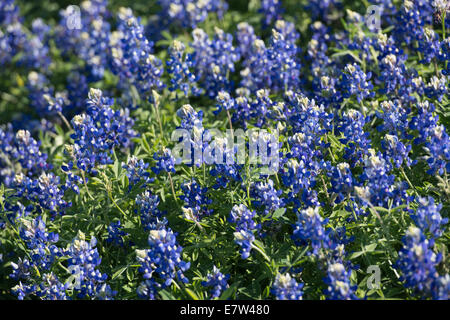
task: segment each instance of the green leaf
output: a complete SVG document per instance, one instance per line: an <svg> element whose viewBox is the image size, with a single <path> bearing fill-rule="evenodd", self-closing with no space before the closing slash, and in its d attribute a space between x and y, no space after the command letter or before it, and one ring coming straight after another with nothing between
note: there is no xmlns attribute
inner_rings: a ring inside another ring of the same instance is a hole
<svg viewBox="0 0 450 320"><path fill-rule="evenodd" d="M286 210L286 208L279 208L276 210L275 211L272 216L273 219L277 219L281 217L285 214Z"/></svg>
<svg viewBox="0 0 450 320"><path fill-rule="evenodd" d="M236 291L238 286L239 286L239 282L232 284L230 287L225 290L219 298L219 300L226 300L232 296L235 292Z"/></svg>
<svg viewBox="0 0 450 320"><path fill-rule="evenodd" d="M119 268L112 276L112 280L113 280L118 277L126 270L127 270L128 266L124 266L126 267Z"/></svg>
<svg viewBox="0 0 450 320"><path fill-rule="evenodd" d="M366 252L370 252L374 251L378 244L376 243L372 243L374 244L367 245L364 247L364 251Z"/></svg>
<svg viewBox="0 0 450 320"><path fill-rule="evenodd" d="M194 300L200 300L200 299L196 293L190 289L189 288L185 288L185 292Z"/></svg>

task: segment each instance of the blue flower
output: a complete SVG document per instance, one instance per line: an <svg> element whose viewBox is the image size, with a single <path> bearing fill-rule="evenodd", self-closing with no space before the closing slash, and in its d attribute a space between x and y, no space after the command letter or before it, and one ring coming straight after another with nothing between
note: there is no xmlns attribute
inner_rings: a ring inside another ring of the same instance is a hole
<svg viewBox="0 0 450 320"><path fill-rule="evenodd" d="M261 182L255 183L251 191L251 194L254 199L253 204L257 207L264 208L263 214L266 215L273 212L284 205L284 200L280 197L282 193L282 190L276 190L272 180L268 179L268 182Z"/></svg>
<svg viewBox="0 0 450 320"><path fill-rule="evenodd" d="M158 209L159 201L160 201L158 196L153 194L148 190L141 194L136 197L136 204L139 209L141 220L143 226L146 231L163 228L167 224L167 220L163 217L163 213Z"/></svg>
<svg viewBox="0 0 450 320"><path fill-rule="evenodd" d="M164 148L162 151L154 153L153 158L156 162L155 166L151 167L152 171L158 175L161 171L169 172L175 172L175 163L176 159L172 156L170 149Z"/></svg>
<svg viewBox="0 0 450 320"><path fill-rule="evenodd" d="M225 290L229 287L227 283L228 279L229 281L230 275L228 274L224 275L216 266L213 266L213 268L212 273L208 273L206 281L202 281L202 286L211 288L210 292L211 300L220 296L223 290Z"/></svg>
<svg viewBox="0 0 450 320"><path fill-rule="evenodd" d="M243 204L233 206L228 219L230 223L236 223L236 230L234 234L235 242L241 247L241 251L240 249L242 259L246 259L249 257L252 247L252 243L255 239L253 232L259 230L260 226L256 224L254 220L257 214L253 211L251 211Z"/></svg>
<svg viewBox="0 0 450 320"><path fill-rule="evenodd" d="M442 259L442 254L435 254L433 250L434 244L434 240L426 239L423 233L418 227L410 226L406 232L406 234L403 240L403 247L398 254L399 257L396 263L396 267L402 272L401 280L404 281L407 288L412 288L422 293L426 296L431 295L431 291L434 283L438 278L436 267Z"/></svg>
<svg viewBox="0 0 450 320"><path fill-rule="evenodd" d="M433 239L435 239L441 236L443 232L442 227L448 223L448 219L441 216L440 211L442 208L442 204L436 205L432 196L427 198L418 198L419 206L416 211L416 213L411 216L417 227L420 228L423 233L430 234Z"/></svg>
<svg viewBox="0 0 450 320"><path fill-rule="evenodd" d="M141 250L137 250L137 258L141 265L138 270L143 274L144 281L140 285L137 290L138 295L142 298L155 299L158 290L163 289L170 286L173 281L179 280L186 284L189 280L182 273L189 269L190 264L183 261L181 255L182 251L182 247L177 244L176 234L169 228L163 229L151 230L148 239L149 249Z"/></svg>
<svg viewBox="0 0 450 320"><path fill-rule="evenodd" d="M188 217L197 221L203 217L211 214L214 210L206 208L212 203L212 200L207 197L206 194L208 190L206 187L202 188L197 182L196 180L192 180L181 184L181 189L183 193L180 197L181 200L184 201L183 211L189 211Z"/></svg>
<svg viewBox="0 0 450 320"><path fill-rule="evenodd" d="M90 242L86 242L84 233L79 232L65 252L68 257L68 268L71 272L74 279L74 291L79 298L83 298L88 297L92 299L96 298L103 299L112 299L115 294L109 287L108 285L105 286L108 276L100 271L98 268L101 263L101 257L96 247L97 241L95 237L91 237Z"/></svg>
<svg viewBox="0 0 450 320"><path fill-rule="evenodd" d="M261 3L261 7L258 11L263 14L262 24L266 27L271 25L274 21L278 20L282 15L284 11L281 0L262 0Z"/></svg>
<svg viewBox="0 0 450 320"><path fill-rule="evenodd" d="M325 284L329 287L324 291L328 299L335 300L350 300L357 299L354 293L356 286L351 286L350 278L351 272L347 271L344 265L339 262L335 262L328 265L326 278L324 280Z"/></svg>
<svg viewBox="0 0 450 320"><path fill-rule="evenodd" d="M163 73L163 63L153 54L153 43L146 38L144 34L144 29L139 19L133 16L131 9L122 8L119 14L119 24L118 28L121 32L113 34L112 59L112 71L119 76L122 85L127 91L131 85L136 87L142 99L150 98L152 89L158 89L164 87L161 77Z"/></svg>
<svg viewBox="0 0 450 320"><path fill-rule="evenodd" d="M203 91L196 86L197 79L195 75L191 70L195 64L192 54L186 53L185 46L183 43L175 39L173 43L169 50L169 58L166 63L168 68L167 67L167 71L171 76L171 86L168 90L173 91L179 89L183 92L186 97L190 94L188 93L191 92L193 96L199 96Z"/></svg>
<svg viewBox="0 0 450 320"><path fill-rule="evenodd" d="M235 71L235 62L239 60L239 55L232 43L233 38L231 34L227 34L222 30L216 27L214 36L212 41L202 29L196 29L192 32L193 40L191 45L194 50L192 57L195 62L195 75L199 82L205 90L207 95L211 98L215 97L220 90L228 90L233 86L229 79L229 74Z"/></svg>
<svg viewBox="0 0 450 320"><path fill-rule="evenodd" d="M294 230L292 236L292 238L297 245L301 245L310 244L313 250L312 253L316 256L321 248L329 249L330 247L331 241L329 237L329 233L325 227L328 223L328 219L325 219L320 215L319 210L320 207L310 207L304 210L300 210L297 214L298 221L293 226Z"/></svg>
<svg viewBox="0 0 450 320"><path fill-rule="evenodd" d="M131 190L133 186L142 183L141 188L145 188L147 184L153 181L149 176L150 175L147 169L149 164L144 162L142 159L138 160L137 156L133 156L128 160L127 164L122 163L122 167L127 171L126 175L127 175L129 182L129 190Z"/></svg>
<svg viewBox="0 0 450 320"><path fill-rule="evenodd" d="M375 96L375 92L373 92L373 85L369 80L371 77L371 71L366 74L361 70L360 66L355 63L353 64L348 64L345 68L344 72L342 75L342 80L340 84L342 87L343 96L346 98L356 95L357 100L360 104L362 100L368 98L372 98Z"/></svg>
<svg viewBox="0 0 450 320"><path fill-rule="evenodd" d="M107 243L110 243L117 246L124 246L123 237L129 234L125 232L121 229L123 228L119 219L118 221L111 223L108 227L108 236L106 240Z"/></svg>
<svg viewBox="0 0 450 320"><path fill-rule="evenodd" d="M276 297L277 300L302 300L303 293L302 289L304 285L303 283L299 283L288 273L283 275L278 273L271 289L272 294Z"/></svg>
<svg viewBox="0 0 450 320"><path fill-rule="evenodd" d="M111 107L113 104L113 99L104 97L102 91L97 89L91 89L89 93L89 98L86 103L87 105L87 114L78 115L73 118L71 122L75 132L70 136L74 141L73 152L73 156L79 169L95 174L97 164L103 165L112 163L111 155L115 147L128 148L131 144L131 138L135 137L137 134L132 128L134 121L129 115L128 109L123 109L114 111Z"/></svg>

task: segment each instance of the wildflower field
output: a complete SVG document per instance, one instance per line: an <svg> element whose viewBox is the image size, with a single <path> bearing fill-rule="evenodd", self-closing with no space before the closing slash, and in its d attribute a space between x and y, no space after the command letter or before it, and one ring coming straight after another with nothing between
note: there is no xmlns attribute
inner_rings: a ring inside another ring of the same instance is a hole
<svg viewBox="0 0 450 320"><path fill-rule="evenodd" d="M376 299L450 299L449 215L450 201L450 111L448 93L450 70L450 2L446 0L135 0L59 0L0 0L0 299L159 299L255 299L259 300Z"/></svg>

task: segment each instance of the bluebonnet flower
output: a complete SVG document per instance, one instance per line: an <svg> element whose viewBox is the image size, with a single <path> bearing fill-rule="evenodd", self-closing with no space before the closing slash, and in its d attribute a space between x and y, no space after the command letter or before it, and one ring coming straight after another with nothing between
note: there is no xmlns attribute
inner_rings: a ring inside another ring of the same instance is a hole
<svg viewBox="0 0 450 320"><path fill-rule="evenodd" d="M30 262L27 258L21 259L23 258L19 258L17 262L18 263L11 262L11 266L13 270L13 272L9 275L11 279L17 280L24 279L28 279L30 276L30 270L31 266Z"/></svg>
<svg viewBox="0 0 450 320"><path fill-rule="evenodd" d="M318 95L317 99L319 103L324 104L329 104L336 107L338 103L342 101L343 95L339 87L339 80L337 77L325 75L319 76L323 73L317 68L312 72L318 74L313 81L313 86Z"/></svg>
<svg viewBox="0 0 450 320"><path fill-rule="evenodd" d="M239 96L234 99L234 111L231 116L232 120L232 123L236 123L241 125L245 130L247 127L247 123L251 118L253 116L253 112L251 104L249 99L246 95L245 89L241 88L241 90L237 90Z"/></svg>
<svg viewBox="0 0 450 320"><path fill-rule="evenodd" d="M331 188L328 190L336 195L335 203L339 203L343 201L347 196L351 194L355 185L355 179L353 176L348 163L343 162L336 165L330 173L327 174L330 176L331 184Z"/></svg>
<svg viewBox="0 0 450 320"><path fill-rule="evenodd" d="M255 212L248 209L244 204L242 204L233 206L228 219L231 223L236 223L236 230L234 234L235 242L242 247L240 251L242 259L246 259L249 257L252 246L252 243L255 239L253 232L259 229L261 227L256 224L254 220L256 216Z"/></svg>
<svg viewBox="0 0 450 320"><path fill-rule="evenodd" d="M379 6L383 14L380 16L382 24L382 26L387 25L394 25L394 19L396 15L398 12L398 10L395 4L392 0L369 0L370 3Z"/></svg>
<svg viewBox="0 0 450 320"><path fill-rule="evenodd" d="M367 98L372 98L376 93L372 91L373 89L373 85L369 80L371 77L371 72L369 72L366 75L356 63L354 64L348 64L345 68L345 70L342 76L342 81L340 84L342 88L343 95L346 99L356 94L356 98L359 103L363 100Z"/></svg>
<svg viewBox="0 0 450 320"><path fill-rule="evenodd" d="M187 28L194 28L201 22L205 20L209 13L216 12L220 18L228 8L227 2L220 0L160 0L158 1L162 8L162 12L159 15L164 18L169 17L171 25L176 24L181 24L182 27Z"/></svg>
<svg viewBox="0 0 450 320"><path fill-rule="evenodd" d="M47 155L40 152L39 148L41 143L32 138L29 131L24 130L20 130L16 132L15 143L15 147L12 154L16 161L21 164L22 168L33 174L37 174L46 170L51 169L51 165L47 163Z"/></svg>
<svg viewBox="0 0 450 320"><path fill-rule="evenodd" d="M270 91L266 89L261 89L256 92L256 96L253 100L250 105L249 112L249 117L256 120L255 126L262 127L268 120L268 114L274 103L269 97Z"/></svg>
<svg viewBox="0 0 450 320"><path fill-rule="evenodd" d="M84 112L86 108L85 102L89 92L88 82L88 78L79 70L73 70L67 77L67 97L69 103L63 111L65 115L68 115L69 117L74 114L78 114Z"/></svg>
<svg viewBox="0 0 450 320"><path fill-rule="evenodd" d="M241 72L242 79L240 85L247 88L254 93L260 89L267 88L276 91L280 91L293 90L298 87L300 79L300 63L297 56L299 49L294 42L300 37L293 24L282 20L278 20L272 32L268 48L261 39L255 39L252 44L251 51L243 62L244 69Z"/></svg>
<svg viewBox="0 0 450 320"><path fill-rule="evenodd" d="M66 94L65 92L58 92L53 96L48 94L44 94L43 97L46 101L46 103L45 112L49 114L50 115L58 114L62 114L62 113L64 106L68 104Z"/></svg>
<svg viewBox="0 0 450 320"><path fill-rule="evenodd" d="M258 11L263 14L263 20L262 18L263 26L269 26L275 21L281 18L281 14L282 15L284 11L282 7L282 3L281 0L262 0L261 3L261 7Z"/></svg>
<svg viewBox="0 0 450 320"><path fill-rule="evenodd" d="M108 227L108 236L106 240L107 243L110 243L117 246L124 246L123 237L129 234L122 230L122 228L120 220L115 221L117 222L112 222Z"/></svg>
<svg viewBox="0 0 450 320"><path fill-rule="evenodd" d="M414 144L420 144L426 142L429 137L432 136L437 125L439 118L438 116L434 114L435 110L434 104L427 101L417 103L417 115L413 116L410 121L408 125L410 129L417 131L418 135L414 140Z"/></svg>
<svg viewBox="0 0 450 320"><path fill-rule="evenodd" d="M450 168L449 162L450 158L450 149L449 147L450 139L443 124L435 127L432 133L430 141L426 143L426 149L429 153L429 158L428 156L427 162L430 168L428 171L429 174L433 174L437 172L441 175L444 173L444 170L449 170Z"/></svg>
<svg viewBox="0 0 450 320"><path fill-rule="evenodd" d="M429 64L433 59L438 59L439 57L441 44L439 40L439 36L435 33L433 29L427 27L423 29L423 33L418 41L418 50L423 54L423 58L420 62L425 64Z"/></svg>
<svg viewBox="0 0 450 320"><path fill-rule="evenodd" d="M206 281L202 281L202 286L207 287L211 287L210 292L211 300L220 296L223 290L225 290L229 287L227 283L228 279L229 281L230 276L229 274L225 274L225 275L215 266L213 266L213 268L212 273L208 273Z"/></svg>
<svg viewBox="0 0 450 320"><path fill-rule="evenodd" d="M232 147L228 147L228 142L226 138L216 137L213 142L209 144L207 148L206 148L204 153L211 152L211 156L214 160L214 165L210 171L210 174L216 178L216 184L212 186L214 189L225 188L231 181L235 181L239 182L242 181L241 173L240 172L243 167L243 164L238 164L237 157L238 148L233 145ZM220 150L221 153L216 155L216 150ZM219 156L222 155L222 158Z"/></svg>
<svg viewBox="0 0 450 320"><path fill-rule="evenodd" d="M6 3L2 8L2 19L4 19L3 26L0 20L0 44L2 49L0 53L0 64L5 65L10 64L15 56L22 50L26 47L28 40L27 35L25 29L22 24L22 18L18 15L18 11L16 11L14 3Z"/></svg>
<svg viewBox="0 0 450 320"><path fill-rule="evenodd" d="M11 292L18 297L18 300L24 300L24 298L31 294L33 294L36 290L36 285L25 285L21 282L18 282L20 283L12 288L11 287Z"/></svg>
<svg viewBox="0 0 450 320"><path fill-rule="evenodd" d="M15 197L22 197L35 203L38 205L39 210L44 209L49 210L53 218L58 213L62 215L67 207L71 207L71 202L66 202L64 199L64 190L60 188L60 178L52 173L48 173L43 172L37 179L32 179L23 175L22 173L16 174L13 185L16 190Z"/></svg>
<svg viewBox="0 0 450 320"><path fill-rule="evenodd" d="M310 243L313 250L312 253L316 256L321 248L330 249L330 239L328 235L328 232L325 227L328 223L328 219L322 218L319 212L320 207L310 207L304 210L300 210L297 214L298 221L293 226L294 230L292 236L292 238L297 245L302 245Z"/></svg>
<svg viewBox="0 0 450 320"><path fill-rule="evenodd" d="M56 275L53 272L42 275L42 282L37 285L35 295L44 300L68 300L68 297L65 291L69 288L70 284L61 282Z"/></svg>
<svg viewBox="0 0 450 320"><path fill-rule="evenodd" d="M436 98L440 103L442 100L443 96L447 94L448 93L447 84L447 76L442 76L438 78L437 76L433 76L430 80L428 84L426 85L424 90L427 97L432 98Z"/></svg>
<svg viewBox="0 0 450 320"><path fill-rule="evenodd" d="M307 49L307 60L311 62L311 72L315 79L319 79L325 75L326 68L331 64L331 60L327 53L330 42L333 40L333 35L330 34L329 28L325 26L322 22L316 20L311 26L311 32L313 33Z"/></svg>
<svg viewBox="0 0 450 320"><path fill-rule="evenodd" d="M344 137L340 139L340 142L346 145L344 157L349 163L353 167L360 162L364 155L371 146L369 137L369 133L364 131L364 127L368 120L368 119L361 114L361 112L352 109L344 113L343 117L339 121L337 128L337 131L343 133Z"/></svg>
<svg viewBox="0 0 450 320"><path fill-rule="evenodd" d="M254 28L246 22L242 22L237 25L237 29L235 37L238 44L237 50L238 49L239 50L239 54L241 58L247 59L251 53L252 52L251 48L254 42L257 38L254 31Z"/></svg>
<svg viewBox="0 0 450 320"><path fill-rule="evenodd" d="M15 224L15 222L22 218L26 217L35 212L35 208L33 204L29 204L25 206L20 202L25 199L19 199L21 200L13 201L5 201L4 204L5 211L6 215L6 217L11 223ZM2 218L2 230L5 226L5 222Z"/></svg>
<svg viewBox="0 0 450 320"><path fill-rule="evenodd" d="M206 208L213 202L206 195L208 189L206 187L202 188L197 182L196 180L192 180L181 184L181 189L183 193L180 197L181 200L184 201L183 211L185 212L185 215L196 221L200 220L203 217L211 214L214 210Z"/></svg>
<svg viewBox="0 0 450 320"><path fill-rule="evenodd" d="M430 234L433 239L435 239L441 236L443 232L442 227L448 223L448 219L441 216L440 211L442 208L442 204L436 205L432 197L418 199L419 205L417 209L415 214L411 215L411 217L415 223L418 228L420 228L423 233Z"/></svg>
<svg viewBox="0 0 450 320"><path fill-rule="evenodd" d="M195 63L191 54L185 52L185 45L181 42L175 39L173 43L169 50L169 58L166 63L167 65L167 71L171 76L171 87L169 87L169 90L174 91L179 89L183 92L186 97L189 95L190 91L194 97L198 95L203 91L201 89L197 88L196 83L197 80L195 74L190 70L194 68Z"/></svg>
<svg viewBox="0 0 450 320"><path fill-rule="evenodd" d="M324 291L328 299L335 300L350 300L357 299L354 293L356 286L351 286L350 278L351 272L347 271L344 265L340 262L336 262L328 265L326 278L324 280L325 284L329 287Z"/></svg>
<svg viewBox="0 0 450 320"><path fill-rule="evenodd" d="M0 25L8 25L21 20L19 9L19 7L15 4L15 0L6 0L1 2L0 5Z"/></svg>
<svg viewBox="0 0 450 320"><path fill-rule="evenodd" d="M208 159L204 159L205 150L208 146L208 142L212 139L209 131L204 128L202 123L203 119L203 111L196 112L192 106L188 104L184 104L181 108L177 110L177 116L182 119L179 129L184 129L183 136L179 138L184 144L184 149L191 148L190 153L190 160L188 154L183 154L183 159L176 159L177 163L183 161L183 163L200 167Z"/></svg>
<svg viewBox="0 0 450 320"><path fill-rule="evenodd" d="M384 84L384 88L380 90L382 94L383 93L388 94L394 93L406 85L406 68L404 64L406 60L406 56L398 54L398 55L390 53L382 58L380 55L378 59L380 60L379 65L381 73L378 78L379 82Z"/></svg>
<svg viewBox="0 0 450 320"><path fill-rule="evenodd" d="M303 283L299 283L288 273L283 275L278 273L271 289L272 294L276 297L277 300L302 300L303 293L302 289L304 285Z"/></svg>
<svg viewBox="0 0 450 320"><path fill-rule="evenodd" d="M131 9L122 8L119 17L119 31L112 33L110 41L112 56L112 71L119 76L121 82L125 89L132 85L136 87L142 99L150 98L152 89L165 87L160 78L163 73L163 66L161 60L152 54L153 50L153 43L146 38L144 34L144 29L139 19L133 16Z"/></svg>
<svg viewBox="0 0 450 320"><path fill-rule="evenodd" d="M338 18L333 16L334 10L340 10L342 5L342 0L310 0L306 6L306 9L311 12L313 20L321 20L325 22L329 22Z"/></svg>
<svg viewBox="0 0 450 320"><path fill-rule="evenodd" d="M64 185L61 186L61 188L64 192L69 189L73 190L76 194L80 194L79 184L80 186L83 182L83 181L81 177L73 173L73 163L71 160L68 164L64 163L61 165L61 169L66 175L66 179ZM71 157L74 158L73 150L74 150L73 146L69 145L66 145L66 147L65 151L69 153L70 153ZM70 150L72 151L67 151Z"/></svg>
<svg viewBox="0 0 450 320"><path fill-rule="evenodd" d="M254 233L250 231L246 230L242 230L234 232L234 241L241 247L240 251L242 259L246 259L250 256L250 252L252 248L252 244L255 239Z"/></svg>
<svg viewBox="0 0 450 320"><path fill-rule="evenodd" d="M97 89L91 89L87 101L87 114L78 115L73 118L71 122L75 131L70 137L74 140L74 153L78 169L85 171L96 173L95 165L99 164L103 165L112 163L110 156L114 147L118 146L124 148L130 147L131 142L131 138L136 136L137 134L132 128L134 120L130 118L128 109L123 109L114 111L111 107L113 103L112 99L103 96L103 93Z"/></svg>
<svg viewBox="0 0 450 320"><path fill-rule="evenodd" d="M442 259L442 255L433 253L434 240L426 239L423 233L418 227L410 226L406 232L405 236L403 239L403 247L398 254L399 256L395 266L402 272L401 280L405 282L405 287L414 289L422 293L427 296L431 295L432 286L439 276L436 270L436 267Z"/></svg>
<svg viewBox="0 0 450 320"><path fill-rule="evenodd" d="M416 41L423 35L423 26L432 24L433 11L434 11L431 5L431 1L412 0L412 1L408 0L404 2L396 16L393 33L398 43L404 42L408 45L412 45Z"/></svg>
<svg viewBox="0 0 450 320"><path fill-rule="evenodd" d="M167 220L163 217L163 213L158 209L159 201L160 201L158 196L153 194L148 190L141 194L136 197L136 204L139 209L141 220L144 230L148 231L155 229L159 229L163 227L167 224Z"/></svg>
<svg viewBox="0 0 450 320"><path fill-rule="evenodd" d="M412 164L416 164L416 161L412 161L409 157L409 154L411 150L411 145L407 145L403 144L396 135L391 135L387 134L383 140L381 141L381 145L384 150L384 155L383 153L384 158L388 161L392 161L396 168L400 168L403 163L408 167Z"/></svg>
<svg viewBox="0 0 450 320"><path fill-rule="evenodd" d="M297 56L299 50L295 43L299 36L293 24L282 20L277 20L275 28L272 32L272 36L270 40L270 46L267 52L269 61L270 61L269 67L271 71L270 86L273 90L285 90L297 88L299 84L300 72L300 63Z"/></svg>
<svg viewBox="0 0 450 320"><path fill-rule="evenodd" d="M229 79L229 74L235 71L235 62L239 60L239 55L232 43L233 38L231 34L227 34L222 30L218 28L215 29L215 34L212 40L208 37L204 30L196 28L192 33L193 41L191 45L194 51L192 56L195 62L195 75L199 82L206 91L206 93L209 97L214 98L220 90L228 90L233 86Z"/></svg>
<svg viewBox="0 0 450 320"><path fill-rule="evenodd" d="M89 79L93 81L97 81L103 78L105 67L108 65L109 55L108 45L110 37L110 25L107 21L110 15L107 9L107 0L90 0L81 3L79 15L80 21L73 21L75 15L77 14L71 6L65 9L60 11L60 21L55 31L55 41L57 46L62 52L66 56L73 53L86 63L86 69Z"/></svg>
<svg viewBox="0 0 450 320"><path fill-rule="evenodd" d="M251 190L251 194L254 199L253 203L256 207L260 207L264 209L263 214L266 215L273 212L279 208L283 206L284 202L282 198L280 198L281 194L282 194L282 190L275 190L273 182L270 178L267 182L259 182L255 183Z"/></svg>
<svg viewBox="0 0 450 320"><path fill-rule="evenodd" d="M44 43L42 41L40 37L35 35L28 39L27 40L26 45L26 49L23 56L18 60L18 64L26 66L27 68L34 69L47 70L51 64L51 60L49 51L50 51L49 47Z"/></svg>
<svg viewBox="0 0 450 320"><path fill-rule="evenodd" d="M235 101L234 100L227 91L219 91L217 95L216 100L217 104L216 105L218 109L213 113L217 114L220 113L222 109L226 110L227 111L234 108Z"/></svg>
<svg viewBox="0 0 450 320"><path fill-rule="evenodd" d="M193 107L189 104L184 104L181 108L177 110L177 116L182 119L181 120L180 128L190 131L195 127L201 127L202 125L203 115L203 111L199 110L201 111L196 112Z"/></svg>
<svg viewBox="0 0 450 320"><path fill-rule="evenodd" d="M170 286L173 281L179 280L186 284L189 280L182 274L190 268L190 263L183 261L181 256L183 248L177 244L176 234L169 228L163 229L151 230L148 239L149 249L141 250L137 250L137 256L138 260L141 264L138 271L143 274L144 281L140 285L137 290L138 295L142 298L155 299L159 289L163 289Z"/></svg>
<svg viewBox="0 0 450 320"><path fill-rule="evenodd" d="M380 131L387 131L391 134L399 134L399 136L403 138L407 136L405 130L407 127L408 116L409 110L404 108L399 101L391 102L393 101L384 101L380 103L381 110L384 112L376 112L377 117L383 120L383 122L377 129Z"/></svg>
<svg viewBox="0 0 450 320"><path fill-rule="evenodd" d="M75 282L73 289L79 298L83 298L88 297L94 299L94 298L105 299L112 299L115 294L109 287L108 285L104 286L108 277L107 274L101 273L98 268L101 263L101 258L96 247L97 241L95 237L91 237L89 242L85 241L85 236L82 232L78 232L78 234L69 246L65 253L69 258L68 261L68 268L71 272Z"/></svg>
<svg viewBox="0 0 450 320"><path fill-rule="evenodd" d="M149 164L144 162L141 158L140 161L136 156L132 156L126 164L122 162L122 167L127 171L126 175L127 175L129 182L129 191L135 185L140 184L138 183L144 182L140 187L145 188L147 184L153 180L148 176L150 175L147 169Z"/></svg>
<svg viewBox="0 0 450 320"><path fill-rule="evenodd" d="M32 138L30 132L25 130L20 130L14 134L12 126L9 124L3 128L0 126L0 138L2 142L0 145L0 181L4 183L7 187L12 184L16 174L23 173L29 177L33 177L53 167L47 163L47 154L43 153L39 150L41 143ZM13 164L20 164L20 166L15 165Z"/></svg>
<svg viewBox="0 0 450 320"><path fill-rule="evenodd" d="M32 33L36 36L44 43L45 43L49 40L49 36L51 31L51 27L45 23L43 19L39 18L32 20L31 29Z"/></svg>
<svg viewBox="0 0 450 320"><path fill-rule="evenodd" d="M447 275L438 277L434 283L432 291L432 295L433 299L438 300L449 300L450 298L450 274L445 274Z"/></svg>
<svg viewBox="0 0 450 320"><path fill-rule="evenodd" d="M48 107L50 106L48 99L54 94L54 90L49 81L44 75L33 71L28 74L27 80L27 87L29 91L30 104L36 111L40 115L46 115L62 111L62 108L51 110L50 111Z"/></svg>
<svg viewBox="0 0 450 320"><path fill-rule="evenodd" d="M382 112L377 111L376 113L377 117L383 120L383 122L377 129L380 131L386 131L391 134L399 134L400 137L406 137L406 133L405 130L407 127L408 116L409 110L404 108L399 101L392 102L391 100L381 102L380 105Z"/></svg>
<svg viewBox="0 0 450 320"><path fill-rule="evenodd" d="M309 162L302 160L298 161L297 159L291 158L284 164L281 177L284 185L292 188L292 190L287 197L287 201L296 199L295 195L300 193L302 201L307 205L318 205L317 193L312 188L316 185L315 176L317 176L320 168L316 162Z"/></svg>
<svg viewBox="0 0 450 320"><path fill-rule="evenodd" d="M47 231L45 223L39 215L38 217L32 220L25 219L21 219L21 226L19 230L20 236L26 245L30 252L31 260L26 259L17 263L17 268L13 267L15 276L22 276L28 272L30 266L35 267L42 271L49 270L57 258L62 256L62 251L55 244L59 239L59 235L52 232ZM17 274L18 269L21 269L21 274Z"/></svg>
<svg viewBox="0 0 450 320"><path fill-rule="evenodd" d="M380 152L376 153L374 149L368 149L369 154L364 159L364 170L360 178L360 180L367 183L365 187L355 187L356 193L362 202L363 204L370 203L374 206L388 207L388 202L392 200L393 206L399 206L405 201L409 202L410 198L406 194L407 185L406 182L395 182L395 175L389 174L392 169L392 165L385 160Z"/></svg>
<svg viewBox="0 0 450 320"><path fill-rule="evenodd" d="M164 148L164 149L158 152L154 153L153 158L156 162L155 166L151 167L152 171L158 175L161 171L171 172L175 172L175 164L176 160L172 155L170 149L166 148Z"/></svg>
<svg viewBox="0 0 450 320"><path fill-rule="evenodd" d="M331 129L331 122L333 118L333 115L328 113L325 109L324 105L315 103L317 102L313 99L308 99L304 94L288 91L286 95L287 104L288 106L286 111L289 124L292 126L295 133L304 134L308 142L312 144L310 149L314 146L319 146L324 147L326 146L320 143L321 138L319 138ZM317 152L313 154L318 155Z"/></svg>
<svg viewBox="0 0 450 320"><path fill-rule="evenodd" d="M442 73L444 75L449 76L450 74L450 63L448 63L450 60L450 38L447 38L442 41L440 45L441 50L439 56L438 55L439 60L444 61L445 64L446 62L446 68L443 68Z"/></svg>

